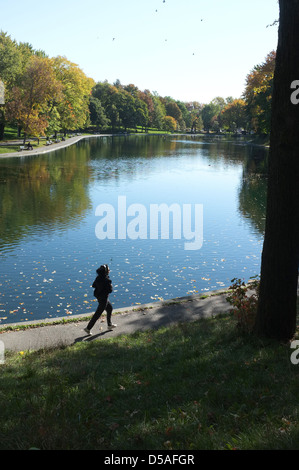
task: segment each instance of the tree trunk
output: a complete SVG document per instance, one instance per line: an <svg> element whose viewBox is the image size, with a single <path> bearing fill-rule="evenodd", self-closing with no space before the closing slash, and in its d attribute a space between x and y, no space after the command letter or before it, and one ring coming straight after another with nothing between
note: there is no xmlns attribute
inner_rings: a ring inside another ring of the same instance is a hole
<svg viewBox="0 0 299 470"><path fill-rule="evenodd" d="M268 181L267 209L265 235L262 257L260 295L255 330L258 335L274 338L280 340L288 340L293 336L296 326L296 309L299 259L299 104L293 104L291 100L292 91L291 85L295 80L299 80L299 0L280 0L280 21L273 94L272 99L272 113Z"/></svg>
<svg viewBox="0 0 299 470"><path fill-rule="evenodd" d="M4 122L0 122L0 140L3 140L4 138L5 123Z"/></svg>

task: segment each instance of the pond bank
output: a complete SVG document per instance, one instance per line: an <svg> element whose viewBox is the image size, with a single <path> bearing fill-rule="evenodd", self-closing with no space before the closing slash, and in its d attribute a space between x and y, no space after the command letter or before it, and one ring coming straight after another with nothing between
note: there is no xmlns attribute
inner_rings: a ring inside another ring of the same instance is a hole
<svg viewBox="0 0 299 470"><path fill-rule="evenodd" d="M68 147L75 144L84 139L104 137L112 137L135 136L155 136L159 135L172 136L180 135L181 136L185 135L189 136L207 138L219 138L232 137L237 140L238 136L231 136L212 134L163 134L165 133L157 134L148 134L144 133L136 134L114 134L103 134L83 135L71 137L64 141L58 143L54 143L48 146L41 147L31 150L24 150L15 152L11 152L0 154L0 158L19 157L30 156L34 155L35 156L43 155L54 151ZM258 146L269 147L269 136L240 136L240 138L244 139L244 145L251 145Z"/></svg>
<svg viewBox="0 0 299 470"><path fill-rule="evenodd" d="M5 351L14 351L37 350L68 346L80 341L93 341L151 329L156 329L177 324L183 322L191 322L229 312L231 308L230 304L226 301L226 291L214 291L204 294L197 294L165 301L156 302L117 309L113 315L113 321L118 327L111 331L107 329L105 315L98 321L92 331L93 335L89 338L83 330L91 316L87 314L78 315L71 318L62 317L55 320L43 320L31 322L31 324L23 323L7 325L0 331L0 339L4 345ZM9 331L9 327L16 328Z"/></svg>
<svg viewBox="0 0 299 470"><path fill-rule="evenodd" d="M71 137L66 140L46 146L37 148L32 150L24 150L16 152L12 152L0 154L0 158L19 157L30 156L34 155L35 156L42 155L58 150L68 147L75 144L81 140L88 138L109 137L113 136L113 134L97 134L95 135L83 135Z"/></svg>

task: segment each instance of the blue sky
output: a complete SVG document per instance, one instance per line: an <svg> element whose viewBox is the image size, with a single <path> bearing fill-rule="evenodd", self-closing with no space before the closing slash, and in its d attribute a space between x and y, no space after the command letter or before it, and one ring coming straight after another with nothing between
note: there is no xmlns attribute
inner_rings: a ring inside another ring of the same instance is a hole
<svg viewBox="0 0 299 470"><path fill-rule="evenodd" d="M134 83L141 90L148 89L162 96L169 96L182 101L196 101L207 103L217 96L239 98L244 90L246 76L256 64L263 62L267 54L277 47L277 26L269 27L279 16L278 0L200 0L127 0L53 0L49 3L36 0L15 0L11 2L0 0L1 14L0 28L19 42L30 42L35 49L43 49L51 58L60 55L77 64L90 77L97 81L107 80L112 84L117 78L124 84Z"/></svg>

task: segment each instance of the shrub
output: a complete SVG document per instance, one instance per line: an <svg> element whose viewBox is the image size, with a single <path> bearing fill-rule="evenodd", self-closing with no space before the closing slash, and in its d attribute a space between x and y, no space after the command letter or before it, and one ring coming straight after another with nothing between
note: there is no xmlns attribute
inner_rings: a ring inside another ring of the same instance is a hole
<svg viewBox="0 0 299 470"><path fill-rule="evenodd" d="M231 291L225 299L234 307L232 310L237 320L237 327L244 333L251 333L254 327L257 310L259 291L259 279L256 277L250 278L249 284L245 284L241 279L235 278L231 280L232 284L229 289Z"/></svg>

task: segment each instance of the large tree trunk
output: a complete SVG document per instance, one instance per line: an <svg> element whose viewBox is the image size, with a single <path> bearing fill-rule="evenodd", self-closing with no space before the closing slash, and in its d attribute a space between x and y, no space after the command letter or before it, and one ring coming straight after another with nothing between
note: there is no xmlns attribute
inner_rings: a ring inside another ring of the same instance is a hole
<svg viewBox="0 0 299 470"><path fill-rule="evenodd" d="M293 104L291 100L292 90L291 85L295 80L299 80L299 0L280 0L280 20L278 44L272 103L272 115L269 162L267 210L265 236L262 257L260 295L256 323L255 327L257 334L281 340L288 340L293 336L296 326L296 309L299 259L299 104Z"/></svg>

